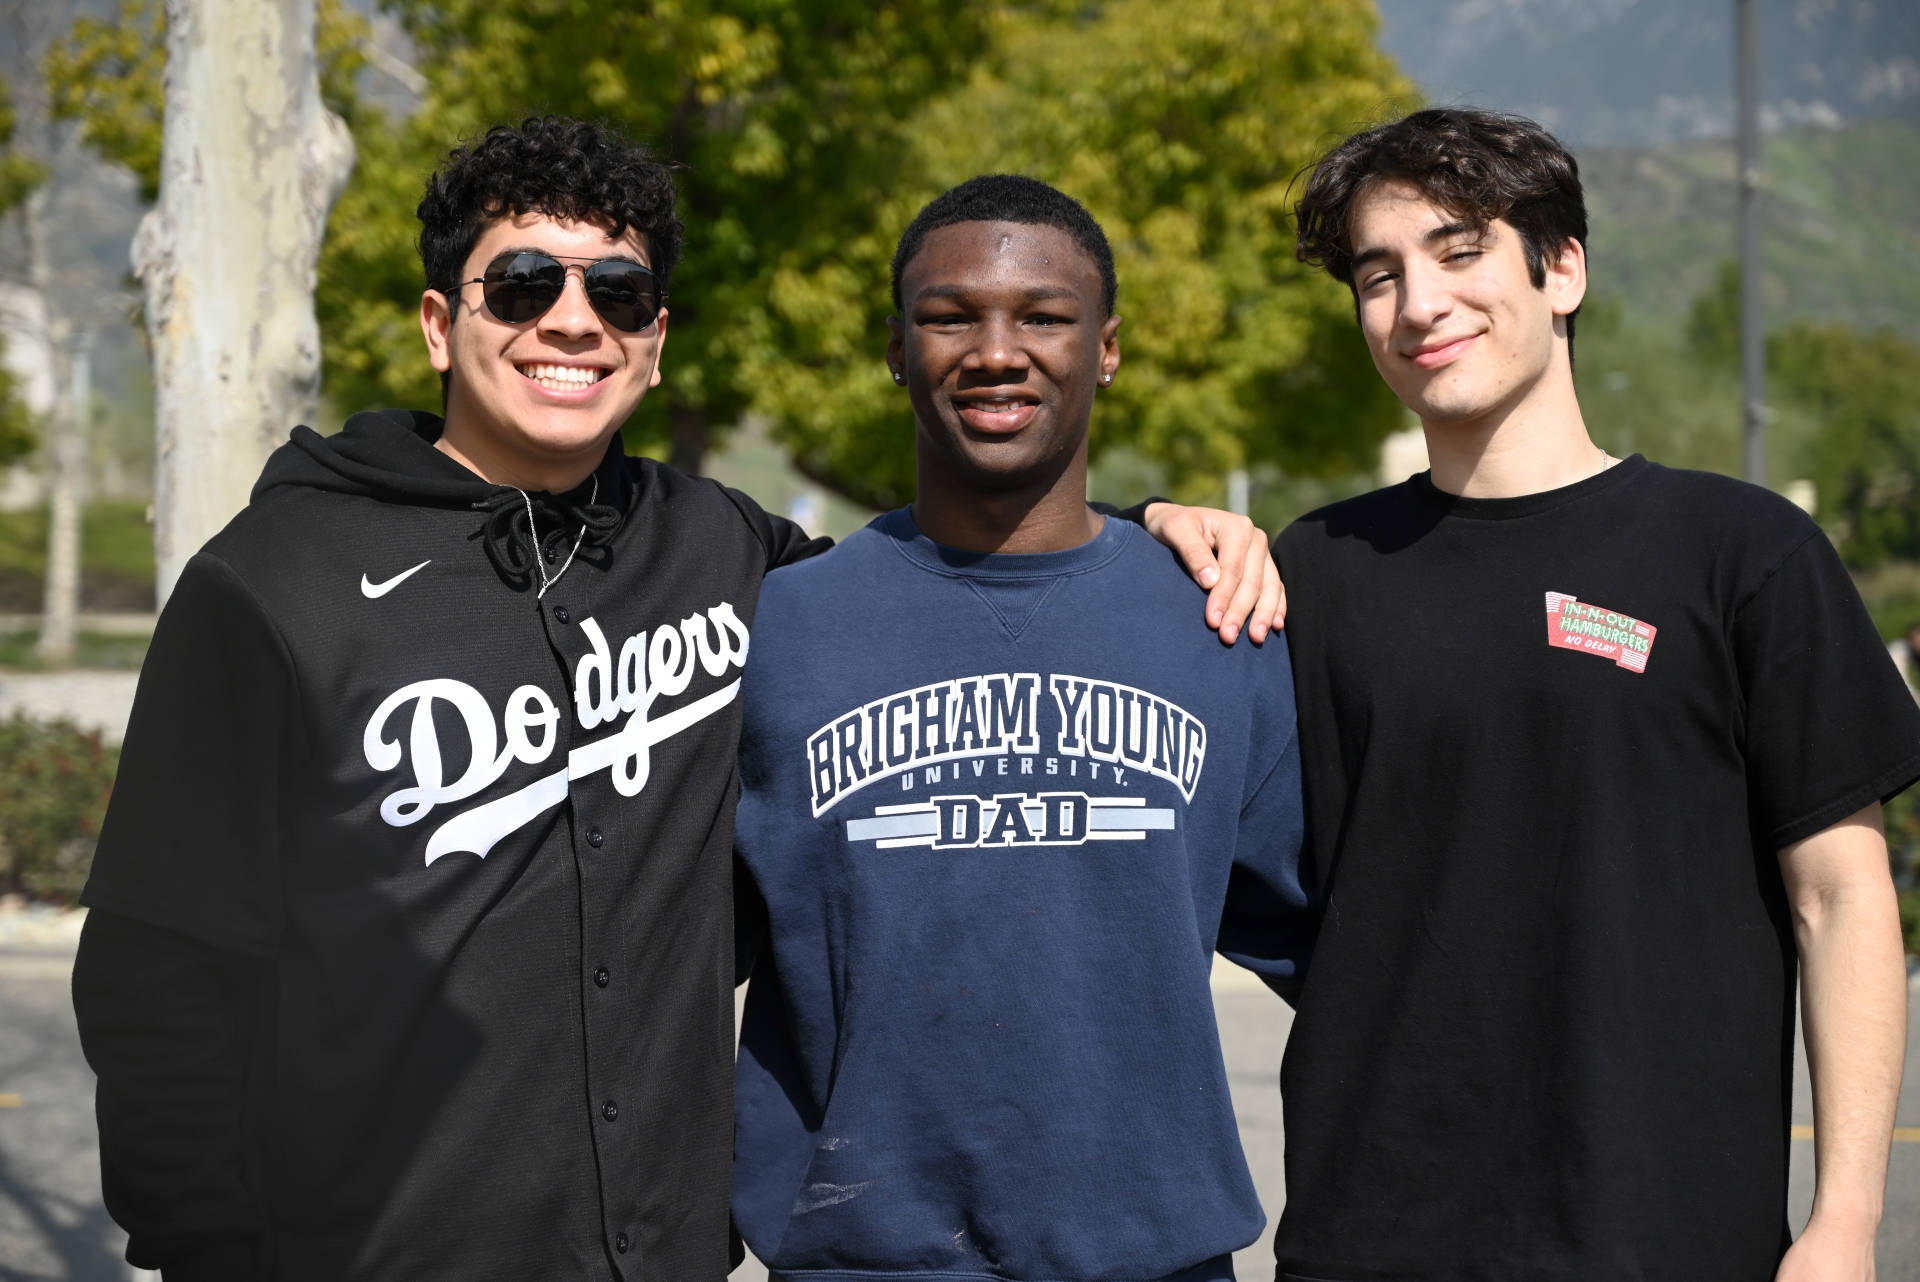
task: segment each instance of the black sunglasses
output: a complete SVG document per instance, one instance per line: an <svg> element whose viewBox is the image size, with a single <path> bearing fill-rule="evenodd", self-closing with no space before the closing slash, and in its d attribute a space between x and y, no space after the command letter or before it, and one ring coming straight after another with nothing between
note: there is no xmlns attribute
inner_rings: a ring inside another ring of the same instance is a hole
<svg viewBox="0 0 1920 1282"><path fill-rule="evenodd" d="M514 324L531 321L545 314L558 302L566 286L567 269L559 258L545 253L520 251L501 254L489 264L483 276L460 284L482 284L486 308L496 319ZM586 297L597 314L613 328L629 333L642 331L654 323L668 296L658 277L642 264L623 259L591 260L583 273Z"/></svg>

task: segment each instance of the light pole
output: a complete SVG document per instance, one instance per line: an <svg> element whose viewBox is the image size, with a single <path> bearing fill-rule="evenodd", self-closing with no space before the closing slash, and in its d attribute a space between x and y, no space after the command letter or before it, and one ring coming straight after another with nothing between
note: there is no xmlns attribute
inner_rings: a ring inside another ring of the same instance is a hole
<svg viewBox="0 0 1920 1282"><path fill-rule="evenodd" d="M1762 182L1759 89L1758 0L1735 0L1739 219L1740 309L1745 478L1763 487L1769 483L1766 446L1765 345L1762 293L1763 273L1759 199Z"/></svg>

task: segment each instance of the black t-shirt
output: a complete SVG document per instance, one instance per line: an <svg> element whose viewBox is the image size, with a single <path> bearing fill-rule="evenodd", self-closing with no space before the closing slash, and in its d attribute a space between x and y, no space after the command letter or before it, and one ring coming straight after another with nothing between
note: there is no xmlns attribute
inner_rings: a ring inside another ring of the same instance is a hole
<svg viewBox="0 0 1920 1282"><path fill-rule="evenodd" d="M1776 853L1920 777L1920 718L1828 540L1806 515L1767 491L1715 475L1669 470L1637 456L1578 485L1517 499L1469 500L1440 493L1426 476L1310 514L1281 534L1275 552L1287 585L1312 853L1328 902L1283 1068L1288 1202L1275 1241L1281 1276L1317 1279L1768 1279L1784 1247L1796 952Z"/></svg>

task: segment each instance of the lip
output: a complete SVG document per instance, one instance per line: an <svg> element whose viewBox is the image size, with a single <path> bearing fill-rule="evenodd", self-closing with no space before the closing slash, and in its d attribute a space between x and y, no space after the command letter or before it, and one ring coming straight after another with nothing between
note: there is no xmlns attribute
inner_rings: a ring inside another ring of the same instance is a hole
<svg viewBox="0 0 1920 1282"><path fill-rule="evenodd" d="M1414 364L1420 368L1429 370L1443 367L1458 359L1480 335L1472 334L1434 346L1417 349L1408 355Z"/></svg>
<svg viewBox="0 0 1920 1282"><path fill-rule="evenodd" d="M991 435L1009 435L1019 432L1029 425L1039 409L1039 402L1022 396L987 396L975 395L964 398L955 397L952 402L962 422L973 431ZM987 404L1006 404L1006 409L984 409Z"/></svg>

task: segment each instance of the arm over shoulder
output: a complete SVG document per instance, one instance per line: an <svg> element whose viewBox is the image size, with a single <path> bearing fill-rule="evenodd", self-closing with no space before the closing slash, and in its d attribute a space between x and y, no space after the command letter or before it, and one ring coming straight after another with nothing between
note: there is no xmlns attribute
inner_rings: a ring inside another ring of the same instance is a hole
<svg viewBox="0 0 1920 1282"><path fill-rule="evenodd" d="M749 495L723 485L722 490L747 521L768 553L767 570L771 570L819 555L833 546L833 540L825 537L811 537L794 521L765 512Z"/></svg>

